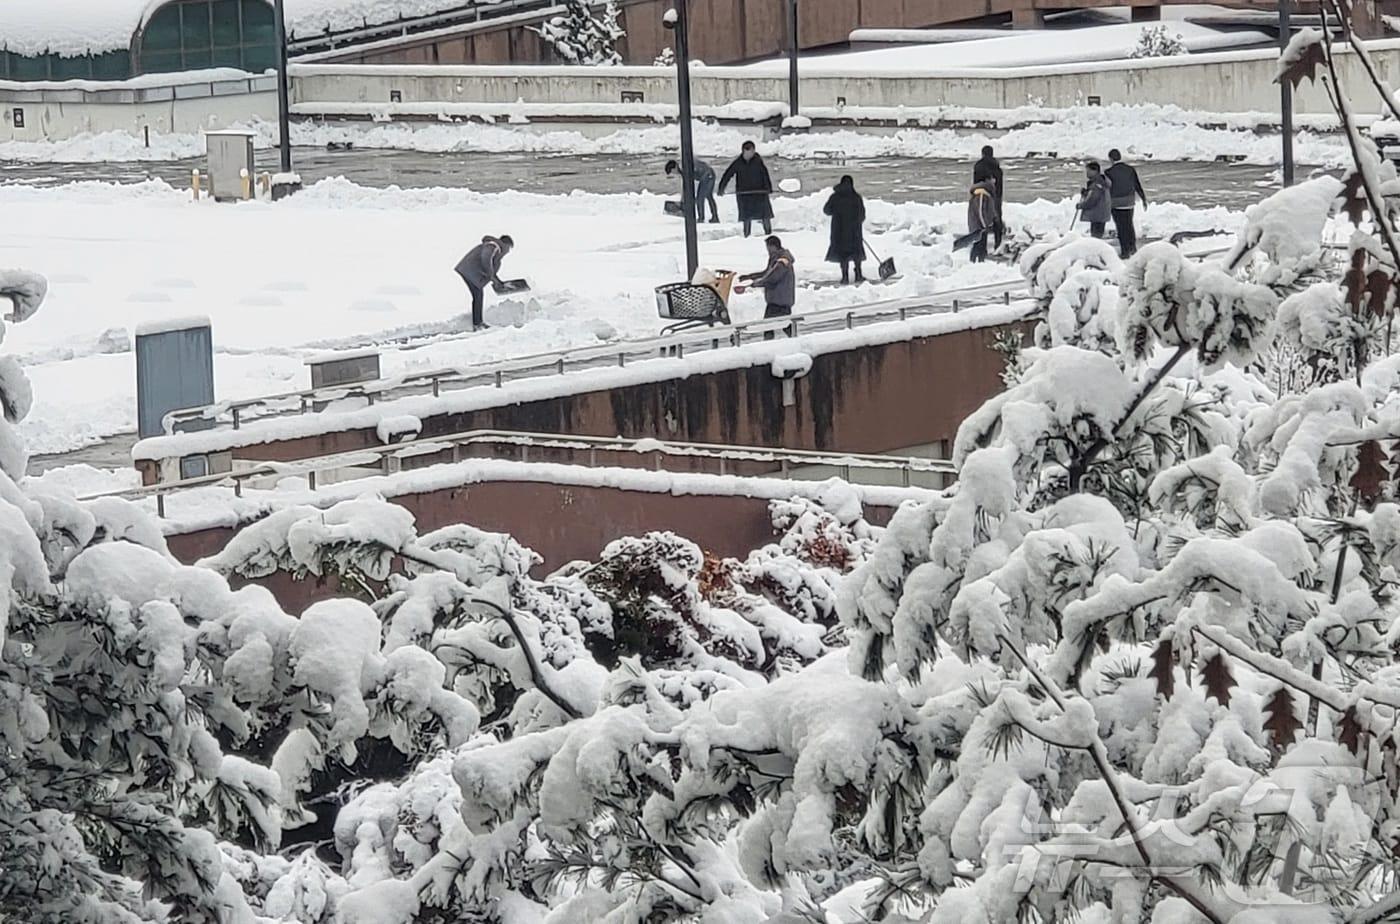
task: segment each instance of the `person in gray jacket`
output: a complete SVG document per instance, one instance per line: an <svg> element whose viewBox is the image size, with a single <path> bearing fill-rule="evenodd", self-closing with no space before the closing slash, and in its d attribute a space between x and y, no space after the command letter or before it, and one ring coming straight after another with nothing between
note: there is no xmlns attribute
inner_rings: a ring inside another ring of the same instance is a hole
<svg viewBox="0 0 1400 924"><path fill-rule="evenodd" d="M1082 220L1089 222L1091 236L1103 239L1107 223L1111 217L1111 197L1109 181L1102 174L1100 164L1096 161L1090 161L1086 166L1086 184L1082 191L1078 207Z"/></svg>
<svg viewBox="0 0 1400 924"><path fill-rule="evenodd" d="M484 288L489 283L500 283L499 272L503 258L513 250L513 240L508 234L499 237L485 236L480 244L470 250L456 265L455 271L463 279L471 294L473 332L488 328L483 319L484 299Z"/></svg>
<svg viewBox="0 0 1400 924"><path fill-rule="evenodd" d="M716 174L712 167L698 158L692 158L692 175L695 186L695 204L697 221L704 222L705 206L708 201L711 218L709 223L719 223L717 203L715 197ZM679 162L673 159L668 161L665 166L665 173L669 178L680 171Z"/></svg>
<svg viewBox="0 0 1400 924"><path fill-rule="evenodd" d="M741 293L747 288L762 288L766 295L765 319L791 315L796 295L796 283L793 257L777 236L768 236L765 241L768 255L768 264L764 271L739 276L740 281L749 281L749 286L736 286L735 291ZM773 331L764 333L764 339L773 339Z"/></svg>

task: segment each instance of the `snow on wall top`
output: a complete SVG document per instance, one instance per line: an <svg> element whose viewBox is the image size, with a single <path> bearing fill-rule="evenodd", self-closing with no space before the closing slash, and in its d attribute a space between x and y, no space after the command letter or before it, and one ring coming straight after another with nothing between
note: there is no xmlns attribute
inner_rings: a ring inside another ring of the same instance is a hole
<svg viewBox="0 0 1400 924"><path fill-rule="evenodd" d="M167 0L3 0L0 4L0 48L24 55L58 54L69 57L128 49L136 32ZM472 0L285 0L289 39L307 38L330 31L337 32L435 14L472 5Z"/></svg>

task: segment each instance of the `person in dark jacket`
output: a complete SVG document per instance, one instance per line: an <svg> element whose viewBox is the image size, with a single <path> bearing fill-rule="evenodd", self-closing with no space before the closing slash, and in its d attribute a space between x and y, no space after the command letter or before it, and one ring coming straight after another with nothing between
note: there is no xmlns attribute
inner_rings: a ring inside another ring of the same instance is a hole
<svg viewBox="0 0 1400 924"><path fill-rule="evenodd" d="M765 234L771 235L771 222L773 215L770 199L773 189L769 173L753 142L747 141L742 145L741 156L734 160L725 172L719 183L719 194L724 195L729 183L734 180L739 218L743 223L744 237L750 236L752 221L760 221Z"/></svg>
<svg viewBox="0 0 1400 924"><path fill-rule="evenodd" d="M499 272L503 258L513 250L513 240L508 234L499 237L485 236L480 244L470 250L456 265L455 270L466 284L471 294L473 331L480 331L489 327L483 321L484 299L484 289L487 283L500 283Z"/></svg>
<svg viewBox="0 0 1400 924"><path fill-rule="evenodd" d="M863 225L866 214L863 199L856 190L851 176L845 175L836 185L824 208L824 213L831 217L830 242L826 257L826 261L840 264L842 285L850 283L850 267L854 263L855 282L859 283L864 281L862 266L864 254Z"/></svg>
<svg viewBox="0 0 1400 924"><path fill-rule="evenodd" d="M1091 235L1096 238L1104 238L1106 225L1111 216L1111 198L1109 181L1102 175L1100 163L1091 160L1086 166L1086 184L1082 190L1078 206L1081 219L1089 223Z"/></svg>
<svg viewBox="0 0 1400 924"><path fill-rule="evenodd" d="M715 199L716 175L712 167L705 161L692 157L692 177L695 187L694 199L697 221L704 221L706 203L708 202L711 216L710 223L719 223L717 203ZM670 159L665 166L665 172L668 177L678 173L680 169L678 161Z"/></svg>
<svg viewBox="0 0 1400 924"><path fill-rule="evenodd" d="M992 146L986 144L981 150L981 157L974 166L973 177L974 184L989 181L994 182L997 221L993 231L997 247L1001 245L1004 234L1004 174L999 162L995 157Z"/></svg>
<svg viewBox="0 0 1400 924"><path fill-rule="evenodd" d="M735 286L735 293L742 293L748 288L760 288L764 290L766 299L764 319L789 316L795 303L796 283L793 256L783 245L779 237L769 235L765 241L768 257L767 267L760 272L746 274L739 277L741 282L749 282L748 286ZM773 331L764 333L764 340L773 339Z"/></svg>
<svg viewBox="0 0 1400 924"><path fill-rule="evenodd" d="M1141 199L1143 206L1147 207L1147 198L1136 169L1122 162L1121 152L1115 148L1109 152L1110 165L1105 175L1110 184L1111 196L1111 213L1119 241L1121 256L1125 259L1135 253L1137 248L1136 233L1134 223L1134 208L1136 199Z"/></svg>
<svg viewBox="0 0 1400 924"><path fill-rule="evenodd" d="M970 190L968 208L968 220L969 234L977 234L972 244L970 255L971 262L977 263L986 261L988 251L987 242L988 236L993 233L999 220L995 192L995 183L991 178L974 183Z"/></svg>

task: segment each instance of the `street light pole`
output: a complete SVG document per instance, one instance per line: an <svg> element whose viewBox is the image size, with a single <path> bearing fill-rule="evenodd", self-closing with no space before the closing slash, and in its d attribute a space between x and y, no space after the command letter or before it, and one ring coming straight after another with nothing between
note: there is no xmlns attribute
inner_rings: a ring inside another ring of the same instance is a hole
<svg viewBox="0 0 1400 924"><path fill-rule="evenodd" d="M789 51L789 116L795 116L799 115L799 86L798 63L799 46L798 27L798 13L797 0L787 0Z"/></svg>
<svg viewBox="0 0 1400 924"><path fill-rule="evenodd" d="M678 119L680 134L680 170L682 178L682 210L685 227L685 240L687 264L687 280L693 279L698 268L698 232L696 216L693 137L688 42L688 27L687 8L689 0L676 0L675 6L664 15L663 23L675 33L677 81Z"/></svg>
<svg viewBox="0 0 1400 924"><path fill-rule="evenodd" d="M284 0L274 0L275 39L277 58L277 72L280 172L286 174L291 172L292 168L289 129L289 93L287 47L284 7Z"/></svg>
<svg viewBox="0 0 1400 924"><path fill-rule="evenodd" d="M1284 188L1293 185L1295 178L1293 150L1293 116L1292 87L1288 78L1279 79L1281 91L1281 117L1280 124L1282 143L1282 179ZM1286 49L1291 40L1291 0L1278 0L1278 15L1279 43L1280 49Z"/></svg>

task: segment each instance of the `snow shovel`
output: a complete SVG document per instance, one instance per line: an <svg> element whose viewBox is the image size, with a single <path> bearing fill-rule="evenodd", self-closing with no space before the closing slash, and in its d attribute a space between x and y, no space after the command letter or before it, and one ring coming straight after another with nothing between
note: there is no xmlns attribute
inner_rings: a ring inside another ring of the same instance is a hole
<svg viewBox="0 0 1400 924"><path fill-rule="evenodd" d="M1072 232L1077 224L1081 213L1080 207L1076 206L1069 230Z"/></svg>
<svg viewBox="0 0 1400 924"><path fill-rule="evenodd" d="M953 252L966 248L975 243L988 233L984 228L983 230L973 231L956 238L953 243Z"/></svg>
<svg viewBox="0 0 1400 924"><path fill-rule="evenodd" d="M878 265L877 271L880 280L885 281L895 276L897 271L893 258L885 259L881 259L877 253L872 249L868 243L862 240L862 243L866 251L877 261Z"/></svg>
<svg viewBox="0 0 1400 924"><path fill-rule="evenodd" d="M493 282L493 291L499 295L512 294L530 291L530 286L527 280L523 279L511 279L498 282L500 283Z"/></svg>
<svg viewBox="0 0 1400 924"><path fill-rule="evenodd" d="M684 213L682 203L674 200L666 200L663 204L664 214L669 216L682 217Z"/></svg>

